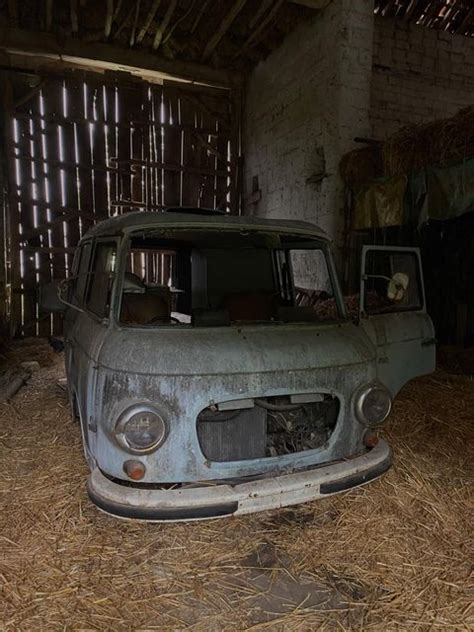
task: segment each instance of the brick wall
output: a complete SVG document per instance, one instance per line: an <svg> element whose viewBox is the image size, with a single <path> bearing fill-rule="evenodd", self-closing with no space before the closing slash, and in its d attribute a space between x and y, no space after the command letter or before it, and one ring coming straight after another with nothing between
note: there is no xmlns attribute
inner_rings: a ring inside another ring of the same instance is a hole
<svg viewBox="0 0 474 632"><path fill-rule="evenodd" d="M474 104L474 39L412 25L400 20L376 17L374 32L373 71L371 90L371 110L372 134L374 138L383 139L404 125L452 116L462 107Z"/></svg>
<svg viewBox="0 0 474 632"><path fill-rule="evenodd" d="M329 6L312 20L299 26L282 45L254 70L248 84L243 128L246 213L269 217L305 219L319 224L340 244L342 240L344 197L344 189L338 173L338 166L341 156L353 147L353 136L370 134L369 112L372 65L373 3L368 0L334 0ZM261 194L261 200L253 205L249 200L256 177Z"/></svg>

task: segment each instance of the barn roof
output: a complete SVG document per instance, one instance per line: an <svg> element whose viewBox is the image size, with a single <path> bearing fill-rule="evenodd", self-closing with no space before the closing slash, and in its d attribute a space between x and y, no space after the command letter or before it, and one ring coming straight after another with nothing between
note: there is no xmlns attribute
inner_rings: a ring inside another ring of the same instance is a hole
<svg viewBox="0 0 474 632"><path fill-rule="evenodd" d="M206 78L205 72L200 78L199 68L209 68L217 72L247 72L281 43L288 33L301 22L310 19L329 4L331 0L213 0L111 0L99 2L88 0L10 0L0 3L0 49L8 52L26 49L33 56L36 43L41 52L66 56L87 57L87 48L108 47L109 55L100 50L102 56L116 57L122 65L127 54L137 62L128 64L145 68L151 65L145 55L161 60L161 67L169 67L172 75L173 64L191 64L195 66L176 75L196 74L197 80ZM418 25L474 37L474 3L470 0L375 0L375 15L402 19ZM210 76L210 80L219 83L219 75ZM221 84L230 83L225 76Z"/></svg>

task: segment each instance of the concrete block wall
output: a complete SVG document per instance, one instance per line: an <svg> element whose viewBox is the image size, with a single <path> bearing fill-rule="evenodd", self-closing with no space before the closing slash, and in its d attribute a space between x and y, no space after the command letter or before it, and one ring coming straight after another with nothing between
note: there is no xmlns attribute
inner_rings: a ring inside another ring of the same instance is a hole
<svg viewBox="0 0 474 632"><path fill-rule="evenodd" d="M373 19L373 2L369 0L333 0L327 8L292 32L282 45L254 70L248 83L243 126L245 213L264 217L304 219L319 224L340 246L344 225L344 188L338 173L338 164L342 155L354 146L353 137L370 135L369 107L372 66ZM251 203L252 187L257 183L262 197L257 203Z"/></svg>
<svg viewBox="0 0 474 632"><path fill-rule="evenodd" d="M373 72L371 88L371 103L370 114L373 137L382 140L405 125L453 116L463 107L474 104L474 39L418 26L399 20L376 16L374 26Z"/></svg>

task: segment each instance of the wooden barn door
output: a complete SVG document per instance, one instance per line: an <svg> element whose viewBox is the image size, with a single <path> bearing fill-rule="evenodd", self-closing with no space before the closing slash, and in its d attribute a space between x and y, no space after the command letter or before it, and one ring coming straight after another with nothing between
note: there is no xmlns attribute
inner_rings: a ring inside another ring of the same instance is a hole
<svg viewBox="0 0 474 632"><path fill-rule="evenodd" d="M51 280L65 278L70 274L75 245L92 224L112 215L132 211L160 211L166 206L195 206L220 208L231 214L240 214L240 110L238 97L228 91L170 82L159 85L80 73L62 77L46 77L37 80L33 87L19 96L14 76L7 74L4 101L6 152L8 168L8 211L12 333L23 336L61 334L61 317L40 314L37 301L38 286Z"/></svg>

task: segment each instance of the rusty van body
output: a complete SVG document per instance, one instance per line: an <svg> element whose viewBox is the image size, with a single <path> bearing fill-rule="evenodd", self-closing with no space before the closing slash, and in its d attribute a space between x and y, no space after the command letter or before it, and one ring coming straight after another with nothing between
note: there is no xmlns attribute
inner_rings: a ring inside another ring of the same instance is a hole
<svg viewBox="0 0 474 632"><path fill-rule="evenodd" d="M186 520L243 514L307 501L355 487L381 476L391 465L390 447L374 431L388 418L394 396L407 380L434 370L434 327L426 312L419 253L414 249L368 247L364 248L358 315L348 315L326 235L317 227L305 222L236 217L173 209L162 213L132 213L107 220L90 229L78 245L72 276L63 286L56 300L49 300L49 309L62 309L65 314L65 361L71 405L80 422L86 456L91 472L87 485L90 498L100 509L120 517L153 520ZM42 304L48 308L47 291Z"/></svg>

